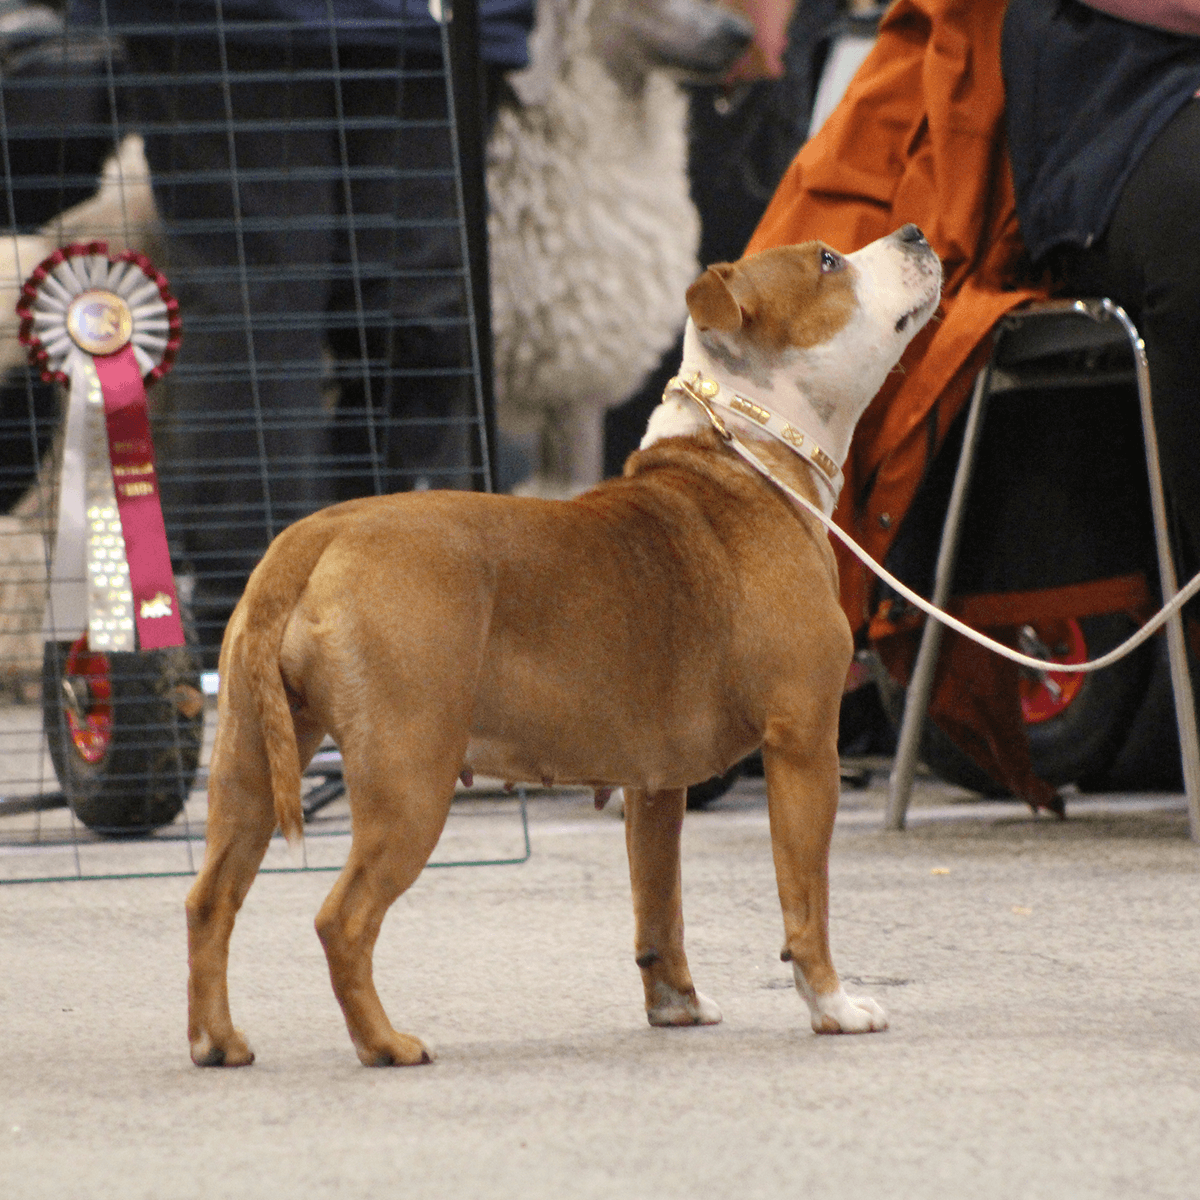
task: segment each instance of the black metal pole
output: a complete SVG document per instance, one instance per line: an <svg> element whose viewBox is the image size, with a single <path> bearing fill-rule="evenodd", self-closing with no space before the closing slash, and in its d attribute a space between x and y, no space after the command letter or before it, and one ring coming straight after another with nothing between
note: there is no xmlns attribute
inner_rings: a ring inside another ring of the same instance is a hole
<svg viewBox="0 0 1200 1200"><path fill-rule="evenodd" d="M489 262L488 255L486 178L487 102L485 76L480 56L480 26L477 0L454 0L449 27L450 65L455 104L466 228L467 255L474 310L487 455L489 470L485 490L493 490L496 459L496 442Z"/></svg>

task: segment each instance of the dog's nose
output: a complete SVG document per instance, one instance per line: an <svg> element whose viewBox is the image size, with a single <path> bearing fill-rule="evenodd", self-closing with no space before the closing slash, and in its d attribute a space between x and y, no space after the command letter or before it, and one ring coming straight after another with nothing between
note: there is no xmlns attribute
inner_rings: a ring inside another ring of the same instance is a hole
<svg viewBox="0 0 1200 1200"><path fill-rule="evenodd" d="M923 233L919 227L912 223L908 223L898 230L898 235L901 241L905 243L914 245L926 243L926 239Z"/></svg>

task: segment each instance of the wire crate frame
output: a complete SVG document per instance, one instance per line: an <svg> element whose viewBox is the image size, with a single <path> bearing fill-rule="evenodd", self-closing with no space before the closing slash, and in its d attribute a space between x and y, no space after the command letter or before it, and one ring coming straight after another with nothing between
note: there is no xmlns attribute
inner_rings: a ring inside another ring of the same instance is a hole
<svg viewBox="0 0 1200 1200"><path fill-rule="evenodd" d="M461 478L464 471L474 487L492 491L495 443L483 164L485 136L481 71L478 58L479 28L476 0L457 0L452 20L440 21L438 31L450 166L456 222L462 301L461 324L467 343L470 410L464 424L477 435L469 444L470 464L456 469ZM6 853L22 856L60 852L69 853L72 869L6 877L0 866L0 883L187 876L198 870L204 823L189 812L196 802L184 796L179 818L146 838L118 845L87 830L68 807L66 825L43 828L40 813L67 807L62 791L47 790L46 730L39 730L40 762L21 783L37 785L36 794L0 796L0 861ZM9 122L5 96L0 91L0 156L18 273L27 273L35 264L22 240L18 206L22 187L58 188L61 196L90 181L61 160L57 178L16 179L13 152L22 130ZM239 245L239 270L237 280L248 343L249 385L254 396L259 458L257 468L263 475L267 526L274 533L301 513L272 511L264 438L274 431L258 405L259 377L273 368L255 360L247 262L242 242L256 231L251 220L242 221L239 209L234 223ZM276 865L283 842L273 838L263 872L339 871L342 861L324 861L326 847L348 845L348 824L342 819L316 819L308 826L300 864ZM434 860L428 866L513 865L529 860L530 852L526 793L522 789L509 801L455 799L451 824L472 804L506 814L516 804L521 848L514 852ZM103 63L103 84L111 119L92 130L120 145L120 134L131 127L117 116L118 91L129 82L118 78L110 45ZM364 310L353 214L349 219L349 270L365 372ZM228 101L232 85L246 80L230 73L222 50L222 86L226 97L226 129L233 166L230 175L236 201L238 187L233 110ZM41 542L42 569L48 569L50 534L49 503L45 503L21 531ZM345 168L347 123L341 106L342 84L336 34L329 3L333 49L332 80L338 100L338 134ZM26 384L28 415L23 421L35 463L46 454L45 445L39 446L40 421L31 382ZM0 757L11 758L34 730L18 726L0 730ZM381 475L367 375L367 421L375 490L381 490ZM185 866L146 865L146 856L168 851L182 854ZM5 835L9 818L35 813L34 827ZM95 853L110 865L88 871L86 860ZM344 170L341 184L350 210L351 175ZM141 29L125 26L123 32L162 32L162 22ZM71 239L61 217L56 228L58 242ZM114 856L132 858L128 870L111 866ZM313 770L331 786L327 762ZM39 489L45 497L54 482L42 479ZM404 376L404 367L392 365L391 376ZM52 85L36 80L27 85L34 90ZM207 734L210 742L213 711L209 705ZM123 161L114 160L120 186ZM192 581L184 579L180 591L186 595ZM218 420L208 433L220 436ZM218 222L211 231L213 237L223 232ZM205 782L203 766L195 785ZM247 132L243 124L236 125L236 134ZM206 723L202 711L199 721L202 731ZM188 313L183 312L186 339ZM217 0L218 26L222 8ZM0 523L0 543L6 530ZM43 132L55 132L49 123Z"/></svg>

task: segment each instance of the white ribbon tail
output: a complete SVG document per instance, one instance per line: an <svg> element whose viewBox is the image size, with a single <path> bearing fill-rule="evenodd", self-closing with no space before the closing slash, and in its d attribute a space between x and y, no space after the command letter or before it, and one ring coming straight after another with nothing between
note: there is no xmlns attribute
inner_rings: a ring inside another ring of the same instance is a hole
<svg viewBox="0 0 1200 1200"><path fill-rule="evenodd" d="M42 634L46 640L76 640L88 627L88 586L86 571L88 529L86 511L86 478L88 462L88 405L90 362L85 362L83 356L74 351L68 360L70 381L59 490L55 546L49 581L49 593Z"/></svg>

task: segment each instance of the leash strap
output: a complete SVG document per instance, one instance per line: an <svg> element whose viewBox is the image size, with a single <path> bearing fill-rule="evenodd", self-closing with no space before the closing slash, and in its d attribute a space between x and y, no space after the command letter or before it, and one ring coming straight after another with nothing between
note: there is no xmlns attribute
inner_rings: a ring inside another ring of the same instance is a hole
<svg viewBox="0 0 1200 1200"><path fill-rule="evenodd" d="M701 402L684 380L676 379L667 388L676 386L696 402L709 417L720 436L740 457L816 519L881 580L924 613L972 641L1013 662L1040 672L1050 669L1057 673L1090 673L1114 664L1150 638L1189 600L1200 591L1200 573L1194 576L1155 616L1121 644L1097 659L1075 664L1053 663L1021 653L978 631L929 602L889 572L817 506L806 497L773 475L768 465L730 430L712 410L709 403ZM829 477L819 470L819 477L829 483ZM714 398L705 395L706 402Z"/></svg>

